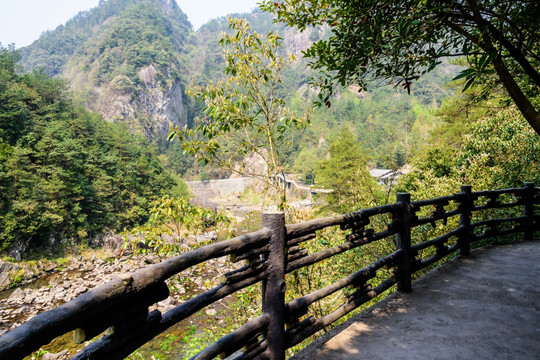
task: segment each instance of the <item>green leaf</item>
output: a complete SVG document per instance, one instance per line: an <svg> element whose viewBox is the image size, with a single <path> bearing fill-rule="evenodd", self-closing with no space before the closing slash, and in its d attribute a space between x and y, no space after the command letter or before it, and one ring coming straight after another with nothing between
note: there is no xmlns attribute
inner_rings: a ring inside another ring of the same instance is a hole
<svg viewBox="0 0 540 360"><path fill-rule="evenodd" d="M452 79L452 81L454 81L462 78L467 77L476 72L476 70L472 68L468 68L470 69L463 70L462 72Z"/></svg>
<svg viewBox="0 0 540 360"><path fill-rule="evenodd" d="M476 75L473 76L468 80L463 89L462 92L465 92L474 82L476 78Z"/></svg>
<svg viewBox="0 0 540 360"><path fill-rule="evenodd" d="M320 239L319 242L320 244L324 246L328 246L329 244L329 242L328 241L324 239Z"/></svg>

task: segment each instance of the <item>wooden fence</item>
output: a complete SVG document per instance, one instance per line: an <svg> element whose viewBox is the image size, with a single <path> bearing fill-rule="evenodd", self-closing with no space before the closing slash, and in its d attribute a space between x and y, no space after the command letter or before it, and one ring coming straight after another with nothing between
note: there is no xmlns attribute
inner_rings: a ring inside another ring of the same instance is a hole
<svg viewBox="0 0 540 360"><path fill-rule="evenodd" d="M473 192L470 186L463 186L460 193L433 199L411 202L409 193L398 193L396 203L296 224L285 224L283 213L263 213L262 230L200 248L147 267L132 274L118 277L54 309L41 313L0 338L0 359L21 359L57 337L72 331L77 342L88 340L107 330L103 336L73 356L72 359L122 359L147 342L173 325L211 304L250 285L262 282L262 315L252 320L208 347L193 358L199 360L233 355L234 359L284 359L286 350L321 330L396 284L398 291L411 292L411 277L420 270L457 251L464 256L468 255L472 244L487 238L519 233L529 240L540 230L540 216L535 213L535 205L540 204L540 189L526 182L523 188ZM334 283L285 304L285 278L286 274L367 244L394 236L395 251ZM227 273L221 284L182 303L164 314L157 311L148 312L149 306L168 297L170 293L165 281L175 274L208 260L230 255L238 260L249 259L249 264ZM311 253L301 248L300 244L316 239L318 230L335 226L350 231L343 243ZM352 284L356 289L335 310L318 318L310 317L299 321L312 304ZM411 244L411 229L460 216L459 226L435 238ZM515 208L521 216L475 221L475 214L481 210ZM368 283L382 267L398 269L374 287ZM382 214L390 219L382 231L369 226L371 219Z"/></svg>

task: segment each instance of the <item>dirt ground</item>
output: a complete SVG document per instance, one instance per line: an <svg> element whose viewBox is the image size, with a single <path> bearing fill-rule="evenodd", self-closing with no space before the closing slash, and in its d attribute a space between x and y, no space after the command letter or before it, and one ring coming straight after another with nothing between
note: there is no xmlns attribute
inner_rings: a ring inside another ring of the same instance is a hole
<svg viewBox="0 0 540 360"><path fill-rule="evenodd" d="M293 360L414 359L540 359L540 240L474 250L469 258L457 258L413 282L413 292L409 294L396 293L323 336L295 356Z"/></svg>

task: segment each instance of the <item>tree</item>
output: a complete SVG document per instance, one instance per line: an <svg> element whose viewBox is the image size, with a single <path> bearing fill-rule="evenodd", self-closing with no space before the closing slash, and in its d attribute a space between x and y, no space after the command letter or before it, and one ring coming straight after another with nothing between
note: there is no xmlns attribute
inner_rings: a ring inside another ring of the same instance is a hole
<svg viewBox="0 0 540 360"><path fill-rule="evenodd" d="M286 159L281 150L285 148L286 136L291 129L303 129L309 121L307 116L299 118L285 107L284 95L280 93L281 76L286 60L277 54L281 39L276 33L268 33L265 37L255 32L251 33L248 21L228 18L229 25L235 34L224 34L219 43L225 48L224 55L226 65L225 74L228 79L214 83L210 81L205 87L193 84L187 93L196 99L205 103L203 118L196 118L196 127L192 129L173 129L169 136L170 141L177 135L182 142L184 149L204 163L232 170L243 175L255 177L276 189L281 195L279 207L286 205L285 188L278 184L276 175L284 173L283 165ZM262 159L267 171L254 171L248 168L243 160L254 157Z"/></svg>
<svg viewBox="0 0 540 360"><path fill-rule="evenodd" d="M293 168L294 171L302 175L306 182L313 183L313 173L317 165L318 159L317 152L317 148L311 147L306 147L301 150L296 159Z"/></svg>
<svg viewBox="0 0 540 360"><path fill-rule="evenodd" d="M494 78L506 89L510 97L536 133L540 135L540 115L535 107L540 89L540 75L538 71L540 63L540 3L536 1L492 0L410 0L401 1L379 0L297 0L273 1L265 0L261 5L264 10L277 14L277 20L304 31L308 26L329 25L333 31L330 38L316 41L304 54L313 60L310 66L323 72L316 82L322 90L319 96L319 104L330 105L330 97L337 83L342 86L355 83L363 88L372 80L385 80L410 89L411 83L436 67L444 57L465 56L470 66L457 77L466 79L465 89L475 83L482 83L489 92Z"/></svg>
<svg viewBox="0 0 540 360"><path fill-rule="evenodd" d="M164 196L155 201L149 213L149 220L144 224L133 228L123 234L125 238L123 248L132 248L135 252L144 253L151 251L164 255L176 255L190 249L189 245L185 239L189 236L199 235L206 231L211 230L218 232L225 229L230 225L231 221L228 217L212 209L194 205L186 198Z"/></svg>
<svg viewBox="0 0 540 360"><path fill-rule="evenodd" d="M377 196L374 196L377 186L374 180L367 171L366 166L366 160L363 154L356 138L349 128L344 128L331 143L328 154L328 158L320 161L315 171L317 185L323 186L334 191L327 195L329 207L336 212L340 213L372 206L377 203Z"/></svg>
<svg viewBox="0 0 540 360"><path fill-rule="evenodd" d="M522 187L523 182L528 181L540 184L540 143L536 134L522 121L520 114L515 107L511 106L492 115L486 116L478 120L472 125L469 133L463 135L463 143L459 150L436 144L441 138L433 139L434 144L411 160L415 170L401 178L398 187L398 191L410 191L415 198L430 198L457 191L461 184L471 184L476 191L500 188Z"/></svg>

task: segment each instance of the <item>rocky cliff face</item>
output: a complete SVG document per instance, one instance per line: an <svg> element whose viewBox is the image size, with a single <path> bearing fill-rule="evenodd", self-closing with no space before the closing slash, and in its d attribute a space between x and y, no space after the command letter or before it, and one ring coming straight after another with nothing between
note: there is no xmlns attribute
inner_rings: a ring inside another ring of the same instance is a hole
<svg viewBox="0 0 540 360"><path fill-rule="evenodd" d="M115 83L128 80L116 77L109 85L92 88L91 101L87 101L85 105L101 113L106 120L113 122L125 122L129 129L144 136L151 142L159 142L166 138L171 124L181 127L187 123L187 112L184 101L184 89L180 80L175 80L169 85L158 78L158 72L154 66L150 65L140 70L138 76L142 82L134 88L125 89L116 87Z"/></svg>
<svg viewBox="0 0 540 360"><path fill-rule="evenodd" d="M175 81L169 88L164 91L162 82L156 78L157 73L155 68L151 65L143 69L139 72L139 77L144 81L144 88L136 102L140 110L149 118L153 119L154 127L151 132L152 133L165 138L170 128L169 123L176 125L182 126L187 123L187 113L184 106L183 97L184 90L179 81Z"/></svg>
<svg viewBox="0 0 540 360"><path fill-rule="evenodd" d="M168 14L172 14L175 12L174 11L178 10L178 7L175 1L176 0L160 0L161 4L161 7L164 12Z"/></svg>

